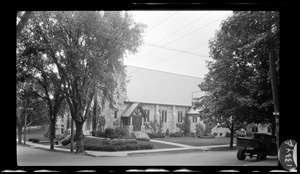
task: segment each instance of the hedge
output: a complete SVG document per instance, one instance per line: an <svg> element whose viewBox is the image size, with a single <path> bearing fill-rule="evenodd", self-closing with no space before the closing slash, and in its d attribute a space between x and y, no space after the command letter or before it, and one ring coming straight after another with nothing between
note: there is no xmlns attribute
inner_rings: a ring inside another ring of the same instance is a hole
<svg viewBox="0 0 300 174"><path fill-rule="evenodd" d="M135 150L140 150L149 149L153 149L153 145L151 144L125 144L121 145L97 145L84 145L84 147L86 150L90 150L107 151L118 151Z"/></svg>
<svg viewBox="0 0 300 174"><path fill-rule="evenodd" d="M136 140L104 140L103 139L102 144L105 145L119 146L126 145L136 145L138 144Z"/></svg>
<svg viewBox="0 0 300 174"><path fill-rule="evenodd" d="M150 141L150 139L146 138L138 138L135 140L142 141Z"/></svg>
<svg viewBox="0 0 300 174"><path fill-rule="evenodd" d="M113 139L116 138L123 138L128 136L127 133L127 131L123 128L114 128L116 129L110 128L106 128L103 133L102 131L98 130L97 130L94 134L92 130L92 135L93 133L96 137L109 138Z"/></svg>
<svg viewBox="0 0 300 174"><path fill-rule="evenodd" d="M171 133L170 132L169 137L182 137L183 135L183 133L179 132L173 132L175 133Z"/></svg>
<svg viewBox="0 0 300 174"><path fill-rule="evenodd" d="M163 138L166 136L164 134L152 133L148 133L149 138L152 138L150 139L155 138Z"/></svg>
<svg viewBox="0 0 300 174"><path fill-rule="evenodd" d="M105 140L90 138L86 137L85 139L85 143L84 148L87 150L107 151L119 151L134 150L153 149L154 146L150 143L143 143L139 144L137 140L132 139L128 140L123 140L120 139L116 140Z"/></svg>
<svg viewBox="0 0 300 174"><path fill-rule="evenodd" d="M41 140L34 138L30 138L29 141L32 141L33 143L37 143Z"/></svg>

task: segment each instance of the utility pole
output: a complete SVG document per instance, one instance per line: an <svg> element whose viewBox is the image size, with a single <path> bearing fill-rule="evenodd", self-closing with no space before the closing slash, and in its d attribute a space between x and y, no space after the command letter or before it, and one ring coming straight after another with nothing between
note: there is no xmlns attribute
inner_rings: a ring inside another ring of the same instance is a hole
<svg viewBox="0 0 300 174"><path fill-rule="evenodd" d="M279 149L279 98L277 82L276 75L275 67L276 69L274 57L274 52L272 48L271 47L268 51L269 57L269 63L270 73L272 89L272 92L274 104L274 110L273 114L275 118L276 131L277 143L277 149Z"/></svg>
<svg viewBox="0 0 300 174"><path fill-rule="evenodd" d="M277 140L277 151L279 148L279 109L279 97L277 81L276 76L276 67L274 57L274 48L275 50L273 43L269 43L268 47L267 45L267 50L269 58L269 66L272 91L273 100L274 106L274 110L273 114L275 118L276 134L275 133ZM272 31L272 26L271 24L267 34L270 36L272 36L273 32ZM264 21L267 21L267 12L265 12L264 17Z"/></svg>

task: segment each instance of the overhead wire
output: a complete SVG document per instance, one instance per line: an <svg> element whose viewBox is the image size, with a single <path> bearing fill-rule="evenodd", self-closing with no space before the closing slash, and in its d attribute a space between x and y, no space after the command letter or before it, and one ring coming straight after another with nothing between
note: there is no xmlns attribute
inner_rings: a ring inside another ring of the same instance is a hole
<svg viewBox="0 0 300 174"><path fill-rule="evenodd" d="M168 45L187 36L196 32L216 22L222 19L223 18L228 17L226 16L230 16L228 15L230 14L226 15L219 18L199 28L180 37L170 42L169 42L163 46L165 46ZM140 56L138 57L142 57L149 54L154 52L158 50L160 48L157 48L153 50L152 51L147 53ZM128 63L133 61L137 58L134 58L130 60L129 59Z"/></svg>
<svg viewBox="0 0 300 174"><path fill-rule="evenodd" d="M194 53L184 50L182 50L171 48L160 46L154 44L150 44L146 43L144 44L147 45L159 48L168 50L182 53L193 55L203 57L209 58L209 56L203 55L198 54Z"/></svg>
<svg viewBox="0 0 300 174"><path fill-rule="evenodd" d="M178 12L176 11L174 12L169 16L163 20L153 26L149 28L149 30L145 32L147 33L153 29L154 28L161 23L165 21L171 17ZM141 52L146 50L150 47L147 47L141 50L139 51Z"/></svg>
<svg viewBox="0 0 300 174"><path fill-rule="evenodd" d="M185 19L190 17L190 16L186 14L183 15L177 18L173 21L171 21L171 22L167 24L167 23L163 26L155 30L157 31L153 32L147 32L147 34L145 34L145 38L146 37L150 35L154 35L160 32L161 32L161 30L166 28L167 27L169 28L173 26L173 24L177 24L176 25L180 22L184 20L187 20ZM191 13L190 11L189 13Z"/></svg>
<svg viewBox="0 0 300 174"><path fill-rule="evenodd" d="M205 16L209 14L210 13L212 12L207 12L207 13L201 16L195 20L186 25L172 33L163 38L158 41L155 42L155 44L162 41L163 40L180 31L188 26L201 19ZM141 52L146 50L150 47L148 47L142 50L141 51ZM151 51L147 53L145 54L151 53Z"/></svg>
<svg viewBox="0 0 300 174"><path fill-rule="evenodd" d="M145 32L147 33L157 26L171 17L178 12L176 11L174 12L169 16L155 25L149 28L149 30Z"/></svg>
<svg viewBox="0 0 300 174"><path fill-rule="evenodd" d="M178 53L174 55L172 55L164 59L162 59L159 61L153 63L147 66L148 67L150 67L157 64L167 60L171 58L173 58L181 54L182 53ZM195 47L194 47L186 51L192 51L198 49L198 46L197 46ZM138 71L137 69L136 71L134 71L128 74L132 74Z"/></svg>

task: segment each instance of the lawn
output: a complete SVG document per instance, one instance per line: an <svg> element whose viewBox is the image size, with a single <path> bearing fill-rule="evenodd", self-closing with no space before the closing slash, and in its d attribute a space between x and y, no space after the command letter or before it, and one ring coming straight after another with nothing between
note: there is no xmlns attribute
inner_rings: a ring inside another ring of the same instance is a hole
<svg viewBox="0 0 300 174"><path fill-rule="evenodd" d="M46 142L45 141L49 141L49 138L42 135L48 130L41 128L43 127L29 127L30 128L27 128L26 138L27 142L30 138L40 139L38 140L42 141L46 143L42 143L44 144L50 144L50 142ZM138 141L139 144L143 144L150 143L154 145L153 149L157 149L174 148L178 148L178 146L176 146L165 144L155 142L145 141ZM91 138L87 136L85 138L85 143L102 143L102 141L103 140L99 139L94 140L94 138ZM70 149L70 144L69 144L65 146L58 146L62 148ZM22 135L22 140L23 138L23 133ZM17 135L16 136L17 138Z"/></svg>
<svg viewBox="0 0 300 174"><path fill-rule="evenodd" d="M44 132L45 134L47 130L45 128L41 127L28 127L26 130L26 139L27 141L32 138L35 138L40 140L41 141L49 141L49 138L44 136ZM24 136L23 132L22 135L22 141L24 137ZM19 135L16 135L16 139L18 136Z"/></svg>
<svg viewBox="0 0 300 174"><path fill-rule="evenodd" d="M195 146L201 146L218 145L225 145L230 143L230 138L228 137L219 137L208 139L204 138L186 137L166 137L164 138L155 138L155 140L157 140L171 142L188 145ZM233 143L236 143L236 138L234 138Z"/></svg>

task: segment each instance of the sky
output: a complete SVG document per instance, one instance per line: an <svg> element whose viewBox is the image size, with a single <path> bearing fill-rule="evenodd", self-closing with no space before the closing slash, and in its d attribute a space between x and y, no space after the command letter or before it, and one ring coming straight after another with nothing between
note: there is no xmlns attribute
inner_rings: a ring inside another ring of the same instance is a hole
<svg viewBox="0 0 300 174"><path fill-rule="evenodd" d="M220 29L221 22L229 17L232 13L232 11L131 11L132 14L135 21L143 23L147 25L147 27L142 35L143 43L138 50L140 50L135 54L130 54L125 57L124 61L125 65L129 65L179 74L181 74L203 78L208 71L205 62L213 59L209 57L209 40L214 37L216 31Z"/></svg>

